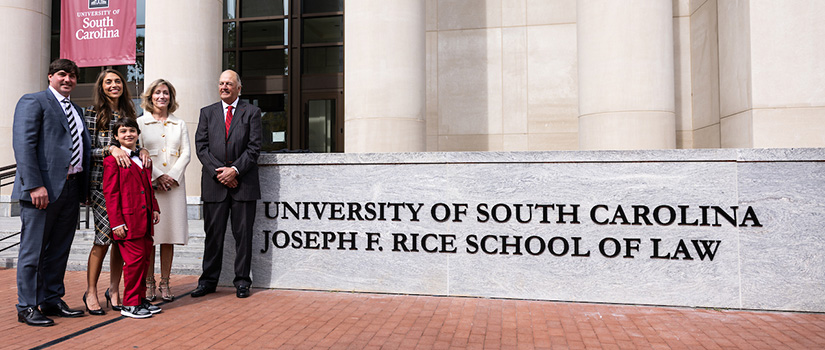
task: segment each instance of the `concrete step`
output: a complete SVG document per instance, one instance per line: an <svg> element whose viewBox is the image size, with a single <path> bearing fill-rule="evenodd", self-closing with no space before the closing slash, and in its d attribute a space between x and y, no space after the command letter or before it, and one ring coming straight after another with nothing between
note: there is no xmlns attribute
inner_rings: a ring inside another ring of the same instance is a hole
<svg viewBox="0 0 825 350"><path fill-rule="evenodd" d="M94 232L78 231L75 235L73 242L73 245L77 245L88 244L90 248L94 241ZM179 248L185 248L189 246L203 246L205 238L202 232L199 234L190 233L189 238L187 245L176 245L176 250Z"/></svg>
<svg viewBox="0 0 825 350"><path fill-rule="evenodd" d="M199 275L202 271L202 260L204 244L203 220L189 220L190 233L188 245L176 245L172 267L172 275ZM67 266L68 271L87 271L88 258L94 239L94 229L86 229L84 224L80 229L76 231ZM0 217L0 239L10 237L0 242L0 250L9 246L19 243L19 235L10 236L20 230L20 224L19 217ZM16 246L0 252L0 267L11 268L16 268L18 247ZM103 266L104 271L109 271L108 254ZM157 274L160 270L160 261L156 259L155 270ZM92 222L89 227L94 227Z"/></svg>
<svg viewBox="0 0 825 350"><path fill-rule="evenodd" d="M174 257L175 262L181 259L201 259L203 254L203 244L199 245L188 245L184 246L178 245L175 246ZM88 257L92 246L91 241L90 243L81 245L75 244L73 245L70 251L70 261L76 256L84 256Z"/></svg>
<svg viewBox="0 0 825 350"><path fill-rule="evenodd" d="M190 261L180 261L176 258L173 262L172 271L172 275L200 275L202 271L202 265L200 262ZM71 257L67 265L67 271L87 271L87 261L73 260ZM108 272L109 270L108 258L104 263L102 270ZM156 275L160 275L160 267L159 263L156 263L155 271Z"/></svg>

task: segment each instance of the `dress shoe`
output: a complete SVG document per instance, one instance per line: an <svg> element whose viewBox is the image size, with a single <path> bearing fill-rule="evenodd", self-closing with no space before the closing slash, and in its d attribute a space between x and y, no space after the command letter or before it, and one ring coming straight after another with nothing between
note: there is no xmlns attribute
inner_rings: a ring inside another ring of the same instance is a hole
<svg viewBox="0 0 825 350"><path fill-rule="evenodd" d="M203 285L199 285L196 289L191 292L191 296L195 298L204 296L210 293L214 293L216 291L215 287L210 288Z"/></svg>
<svg viewBox="0 0 825 350"><path fill-rule="evenodd" d="M145 281L146 289L146 293L145 300L149 302L151 302L155 301L157 297L156 294L155 287L156 289L156 280L154 279L154 275L150 275L152 276L147 277Z"/></svg>
<svg viewBox="0 0 825 350"><path fill-rule="evenodd" d="M55 325L52 319L46 317L42 314L38 308L34 307L30 307L18 312L18 321L21 323L25 323L31 326L40 326L42 327Z"/></svg>
<svg viewBox="0 0 825 350"><path fill-rule="evenodd" d="M111 302L111 296L109 292L109 291L108 287L104 294L105 299L106 297L107 304L107 308L111 303L111 306L112 310L117 311L121 311L122 309L122 305L113 305L115 304Z"/></svg>
<svg viewBox="0 0 825 350"><path fill-rule="evenodd" d="M246 298L250 296L249 286L238 286L236 292L236 296L239 298Z"/></svg>
<svg viewBox="0 0 825 350"><path fill-rule="evenodd" d="M49 306L42 306L41 309L43 315L50 316L68 317L68 318L84 316L84 310L74 310L69 308L67 304L63 301L59 301L57 304Z"/></svg>
<svg viewBox="0 0 825 350"><path fill-rule="evenodd" d="M152 313L141 305L136 306L121 306L121 315L133 318L147 318L152 316Z"/></svg>
<svg viewBox="0 0 825 350"><path fill-rule="evenodd" d="M173 301L175 297L171 292L169 284L169 277L161 277L160 284L159 282L158 289L161 294L161 299L164 301L169 302Z"/></svg>
<svg viewBox="0 0 825 350"><path fill-rule="evenodd" d="M90 315L105 315L105 311L101 308L93 310L89 308L86 300L87 298L87 291L86 293L85 291L82 299L87 311Z"/></svg>

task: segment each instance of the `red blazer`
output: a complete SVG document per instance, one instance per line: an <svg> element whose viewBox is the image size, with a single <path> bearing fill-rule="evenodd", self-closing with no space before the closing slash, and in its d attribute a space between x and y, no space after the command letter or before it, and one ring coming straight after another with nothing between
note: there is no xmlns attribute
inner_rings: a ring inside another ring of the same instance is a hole
<svg viewBox="0 0 825 350"><path fill-rule="evenodd" d="M112 234L112 238L118 240L127 240L141 238L148 234L153 235L153 226L151 222L152 211L160 211L151 184L152 166L141 169L134 161L129 168L125 169L118 166L114 157L108 155L103 162L104 169L103 176L103 189L110 226L114 228L125 223L127 229L126 238L119 238Z"/></svg>

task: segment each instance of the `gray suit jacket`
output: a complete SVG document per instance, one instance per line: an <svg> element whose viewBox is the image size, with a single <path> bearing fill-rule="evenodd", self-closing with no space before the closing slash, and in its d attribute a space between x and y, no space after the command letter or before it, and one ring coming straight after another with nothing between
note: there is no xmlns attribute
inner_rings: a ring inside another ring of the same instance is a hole
<svg viewBox="0 0 825 350"><path fill-rule="evenodd" d="M222 105L220 102L201 108L195 139L197 155L202 165L201 193L203 202L218 202L223 201L229 196L238 201L253 201L261 198L260 187L257 162L261 146L261 109L244 101L240 100L234 112L228 138L226 131ZM239 174L236 178L239 184L235 189L226 187L217 180L216 168L235 166L238 170Z"/></svg>
<svg viewBox="0 0 825 350"><path fill-rule="evenodd" d="M68 120L59 101L55 97L50 90L24 95L18 102L14 114L12 141L17 167L12 195L12 199L31 201L30 190L44 185L47 190L50 202L54 202L60 195L66 180L71 159L71 149L72 143ZM81 175L82 191L83 197L79 199L84 202L88 194L88 188L90 168L90 138L85 123L81 122L83 151L83 171ZM79 116L84 115L78 105L72 104Z"/></svg>

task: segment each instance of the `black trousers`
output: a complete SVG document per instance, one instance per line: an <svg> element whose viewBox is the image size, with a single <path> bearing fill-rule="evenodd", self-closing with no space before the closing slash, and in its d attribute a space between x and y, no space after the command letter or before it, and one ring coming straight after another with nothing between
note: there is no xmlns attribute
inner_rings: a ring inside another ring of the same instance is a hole
<svg viewBox="0 0 825 350"><path fill-rule="evenodd" d="M257 201L235 201L229 195L226 200L219 202L204 202L205 248L203 260L203 272L199 280L199 285L211 288L217 286L220 276L222 265L225 236L228 219L231 219L231 226L235 244L234 278L233 283L235 287L250 287L252 282L250 277L251 265L253 228Z"/></svg>

